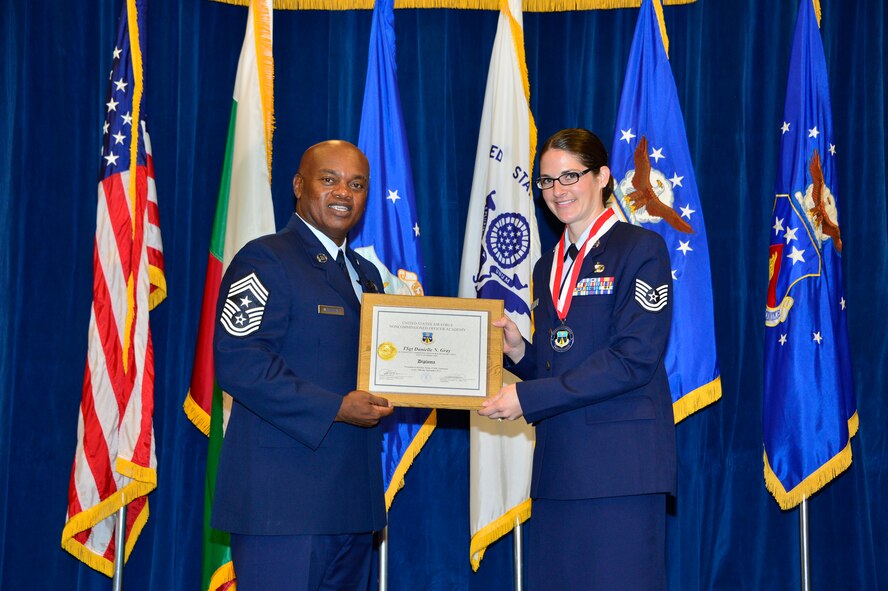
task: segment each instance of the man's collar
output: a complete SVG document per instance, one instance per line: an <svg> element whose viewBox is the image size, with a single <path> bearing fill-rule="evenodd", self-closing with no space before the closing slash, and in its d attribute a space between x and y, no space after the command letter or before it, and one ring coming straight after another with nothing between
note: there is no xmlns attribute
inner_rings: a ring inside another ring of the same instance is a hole
<svg viewBox="0 0 888 591"><path fill-rule="evenodd" d="M340 248L332 239L309 223L297 213L295 211L294 214L318 239L330 255L335 259L340 250L347 252L347 237Z"/></svg>

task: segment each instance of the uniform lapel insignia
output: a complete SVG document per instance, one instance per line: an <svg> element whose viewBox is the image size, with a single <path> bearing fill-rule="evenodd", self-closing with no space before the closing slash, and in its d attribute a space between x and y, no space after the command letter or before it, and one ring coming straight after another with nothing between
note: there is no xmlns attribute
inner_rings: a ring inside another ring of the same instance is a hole
<svg viewBox="0 0 888 591"><path fill-rule="evenodd" d="M321 253L317 253L316 258L317 262L322 264L327 262L328 258L327 254Z"/></svg>

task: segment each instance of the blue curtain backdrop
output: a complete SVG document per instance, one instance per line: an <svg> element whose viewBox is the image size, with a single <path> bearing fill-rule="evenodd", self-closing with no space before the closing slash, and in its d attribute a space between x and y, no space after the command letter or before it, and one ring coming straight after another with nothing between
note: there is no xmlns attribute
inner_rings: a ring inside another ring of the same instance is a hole
<svg viewBox="0 0 888 591"><path fill-rule="evenodd" d="M60 549L85 359L103 101L120 4L117 0L37 3L13 0L0 7L2 103L0 107L0 562L0 589L108 589L111 584ZM671 590L799 588L798 513L780 511L763 485L761 432L762 348L769 224L790 41L798 2L699 0L691 6L665 7L671 57L707 222L724 399L679 424L679 493L667 524ZM185 418L180 408L188 385L236 66L247 10L207 1L156 1L149 6L145 105L153 145L170 297L152 313L157 375L155 420L159 484L150 497L151 517L125 571L126 589L199 589L205 439ZM888 512L883 501L888 488L885 304L888 297L885 124L888 12L881 0L821 0L839 163L839 200L853 365L860 420L851 469L810 500L812 579L817 589L888 589ZM430 295L454 295L490 50L496 27L496 13L434 9L396 11L399 77L411 152ZM278 226L292 210L291 178L304 147L331 136L357 141L371 12L276 12L275 16L276 104L273 181ZM469 567L467 415L453 411L439 413L439 427L417 460L390 513L390 589L511 589L511 536L493 546L475 575ZM562 127L587 126L610 140L637 10L524 15L532 106L541 140ZM551 246L558 231L549 214L540 213L542 243Z"/></svg>

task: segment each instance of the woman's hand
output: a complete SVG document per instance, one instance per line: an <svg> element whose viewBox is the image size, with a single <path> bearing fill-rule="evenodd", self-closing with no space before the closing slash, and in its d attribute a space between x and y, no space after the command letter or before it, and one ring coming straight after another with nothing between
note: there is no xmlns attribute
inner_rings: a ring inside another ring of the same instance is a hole
<svg viewBox="0 0 888 591"><path fill-rule="evenodd" d="M515 322L506 316L492 322L492 325L503 329L503 339L504 345L503 352L511 359L513 363L518 363L524 357L525 351L525 342Z"/></svg>
<svg viewBox="0 0 888 591"><path fill-rule="evenodd" d="M503 419L514 420L523 416L523 412L517 394L516 384L509 384L502 387L498 395L490 399L486 400L482 403L482 408L477 411L479 415L488 417L492 419Z"/></svg>

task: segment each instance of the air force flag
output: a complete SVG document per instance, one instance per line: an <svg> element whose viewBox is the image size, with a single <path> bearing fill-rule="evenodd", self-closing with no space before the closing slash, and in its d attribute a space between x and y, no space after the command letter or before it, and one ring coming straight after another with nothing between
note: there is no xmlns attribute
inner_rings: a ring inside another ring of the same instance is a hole
<svg viewBox="0 0 888 591"><path fill-rule="evenodd" d="M704 220L675 84L667 54L668 44L659 0L645 0L641 7L627 66L611 154L611 170L616 182L615 200L623 219L659 233L664 239L670 252L674 290L673 321L665 359L676 422L721 397L720 373L716 356L710 266Z"/></svg>
<svg viewBox="0 0 888 591"><path fill-rule="evenodd" d="M384 282L385 292L409 295L423 295L422 280L423 265L419 240L420 232L416 212L411 166L399 95L396 68L393 0L377 0L372 19L367 76L358 144L369 160L371 175L366 211L360 223L351 233L350 242L354 249L377 266ZM390 507L397 492L403 485L406 472L430 435L436 423L435 410L398 408L393 415L382 420L383 442L382 457L386 507Z"/></svg>
<svg viewBox="0 0 888 591"><path fill-rule="evenodd" d="M765 380L763 406L764 470L766 486L783 509L793 508L851 465L851 438L857 430L858 420L852 381L841 264L842 245L836 206L836 157L825 55L811 0L801 0L792 44L783 121L778 131L781 144L774 209L768 223L771 227L768 266L769 282L765 315Z"/></svg>

